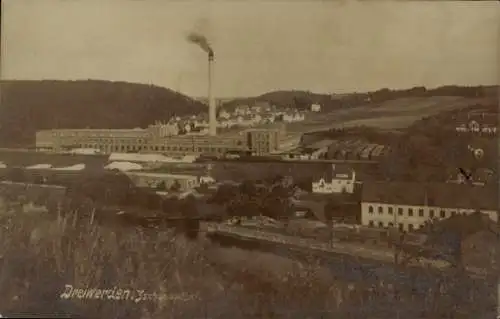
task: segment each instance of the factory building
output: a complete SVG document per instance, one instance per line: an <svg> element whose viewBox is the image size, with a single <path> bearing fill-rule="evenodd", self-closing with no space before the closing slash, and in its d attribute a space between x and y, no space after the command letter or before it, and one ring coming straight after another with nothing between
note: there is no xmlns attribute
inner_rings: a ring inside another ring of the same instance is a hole
<svg viewBox="0 0 500 319"><path fill-rule="evenodd" d="M361 218L363 225L382 228L389 227L396 227L405 231L412 231L419 228L430 219L445 219L457 214L470 214L478 211L487 215L491 220L496 222L498 217L498 189L494 187L482 187L460 184L429 183L425 184L420 183L392 182L365 182L362 189Z"/></svg>
<svg viewBox="0 0 500 319"><path fill-rule="evenodd" d="M247 138L247 142L248 148L250 152L255 155L266 155L276 151L279 149L280 140L283 138L283 130L279 129L250 129L245 131Z"/></svg>
<svg viewBox="0 0 500 319"><path fill-rule="evenodd" d="M51 151L60 152L78 148L89 149L98 149L104 154L117 153L158 153L170 156L179 156L207 154L212 155L221 155L235 151L250 152L260 155L265 155L277 150L281 140L285 135L282 128L254 129L219 135L173 135L165 128L166 124L156 124L144 129L62 129L38 131L36 135L36 149L42 151Z"/></svg>

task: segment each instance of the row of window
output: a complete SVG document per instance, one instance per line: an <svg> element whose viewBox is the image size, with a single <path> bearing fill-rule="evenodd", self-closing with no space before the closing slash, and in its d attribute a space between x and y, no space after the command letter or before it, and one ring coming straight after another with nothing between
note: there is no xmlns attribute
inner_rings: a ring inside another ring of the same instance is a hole
<svg viewBox="0 0 500 319"><path fill-rule="evenodd" d="M456 215L458 211L451 211L448 215L445 209L438 210L433 209L428 209L428 216L423 208L416 209L412 208L405 209L400 207L396 209L399 216L406 216L411 217L415 216L432 218L436 217L445 218ZM384 214L386 209L382 206L379 206L377 209L378 214ZM387 207L387 214L392 215L395 213L394 207ZM372 214L376 213L374 207L370 205L368 208L368 213Z"/></svg>
<svg viewBox="0 0 500 319"><path fill-rule="evenodd" d="M112 138L116 138L118 134L122 136L122 137L126 137L125 134L132 134L137 137L137 134L131 133L133 132L123 134L110 132L104 133L86 133L82 134L74 132L52 132L51 136L56 137L73 137L88 138L92 137L96 138L105 137ZM141 131L137 132L141 134Z"/></svg>
<svg viewBox="0 0 500 319"><path fill-rule="evenodd" d="M319 182L320 186L323 186L337 184L352 184L352 181L350 180L332 180L332 181L328 183L323 180Z"/></svg>
<svg viewBox="0 0 500 319"><path fill-rule="evenodd" d="M132 138L126 139L105 138L88 138L90 139L85 139L83 142L81 138L79 142L88 143L97 143L116 144L114 143L121 144L147 144L149 140L145 139Z"/></svg>
<svg viewBox="0 0 500 319"><path fill-rule="evenodd" d="M137 144L141 144L147 146L150 142L146 139L123 139L119 140L115 139L89 139L86 141L75 141L75 143L84 144L105 144L109 145L122 144L128 144L132 145ZM223 141L218 141L218 143L230 144L239 146L243 146L243 141L239 140L227 140ZM205 145L211 141L188 140L185 142L187 143L194 144L196 148L196 144ZM70 143L72 141L66 141L66 143Z"/></svg>
<svg viewBox="0 0 500 319"><path fill-rule="evenodd" d="M79 147L84 148L91 148L108 149L111 151L139 151L143 150L158 151L158 152L163 151L195 152L204 153L202 152L223 153L229 150L226 148L221 148L201 147L197 148L189 147L167 146L148 146L126 145L115 145L106 147L106 146L94 144L80 144Z"/></svg>
<svg viewBox="0 0 500 319"><path fill-rule="evenodd" d="M381 221L377 223L372 220L371 219L368 223L369 226L372 227L386 228L386 227L390 228L394 227L394 223L390 222L386 224L385 224L382 222ZM419 226L421 225L407 224L407 230L411 232L412 231L417 229L421 227ZM403 223L398 223L398 225L397 225L399 230L405 230L405 224Z"/></svg>

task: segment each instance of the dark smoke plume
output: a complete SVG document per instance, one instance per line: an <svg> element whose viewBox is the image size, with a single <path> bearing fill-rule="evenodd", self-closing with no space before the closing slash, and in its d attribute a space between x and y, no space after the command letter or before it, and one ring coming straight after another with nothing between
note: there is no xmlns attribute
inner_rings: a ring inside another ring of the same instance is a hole
<svg viewBox="0 0 500 319"><path fill-rule="evenodd" d="M214 55L213 49L211 47L206 37L202 35L196 33L192 33L188 35L187 39L191 42L198 45L199 46L206 52L207 52L210 57L213 57Z"/></svg>

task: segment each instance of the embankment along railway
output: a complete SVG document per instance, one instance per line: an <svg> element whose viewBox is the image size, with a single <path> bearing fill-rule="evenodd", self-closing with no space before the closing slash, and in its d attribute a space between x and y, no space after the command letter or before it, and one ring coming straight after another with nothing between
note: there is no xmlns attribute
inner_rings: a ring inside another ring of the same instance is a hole
<svg viewBox="0 0 500 319"><path fill-rule="evenodd" d="M470 269L465 271L448 267L431 262L406 266L398 266L391 260L391 256L384 256L366 251L362 253L356 249L347 249L335 244L331 247L322 247L318 244L305 243L297 243L298 239L290 241L280 236L273 238L267 234L247 234L248 230L240 231L234 228L229 229L223 226L214 228L209 234L210 239L224 246L242 248L248 250L263 251L294 259L306 263L316 263L329 270L332 275L340 281L358 287L368 287L368 292L375 295L389 292L395 295L409 293L415 299L431 294L435 300L448 299L455 306L459 308L479 307L480 311L494 312L496 283L496 274L484 274Z"/></svg>

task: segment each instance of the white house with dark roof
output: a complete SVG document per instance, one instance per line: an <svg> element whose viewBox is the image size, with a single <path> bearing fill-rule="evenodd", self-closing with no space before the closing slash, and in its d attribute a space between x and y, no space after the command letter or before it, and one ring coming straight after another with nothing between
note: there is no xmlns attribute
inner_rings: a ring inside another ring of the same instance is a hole
<svg viewBox="0 0 500 319"><path fill-rule="evenodd" d="M346 192L347 193L354 193L354 186L356 182L356 174L354 170L347 168L343 166L337 166L334 164L332 164L331 169L327 170L326 176L322 176L312 182L312 192L315 193L329 194Z"/></svg>
<svg viewBox="0 0 500 319"><path fill-rule="evenodd" d="M402 230L409 231L417 229L428 220L434 218L443 219L448 218L456 214L471 213L478 211L488 215L496 223L498 216L498 187L483 187L471 185L442 183L423 184L419 183L391 182L367 182L363 184L361 208L361 223L366 226L379 227L397 227Z"/></svg>
<svg viewBox="0 0 500 319"><path fill-rule="evenodd" d="M470 112L467 115L467 119L457 120L458 125L456 127L456 131L462 133L477 134L491 136L495 136L497 132L498 120L498 114L488 112L481 111L477 112Z"/></svg>

